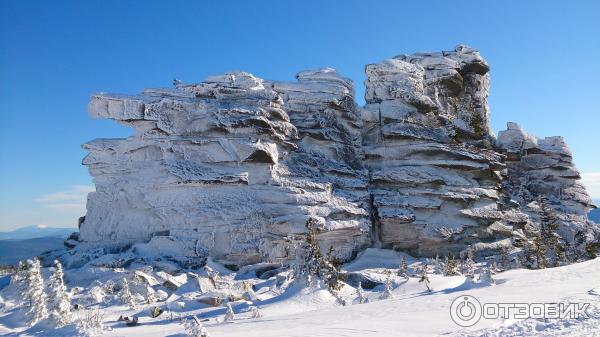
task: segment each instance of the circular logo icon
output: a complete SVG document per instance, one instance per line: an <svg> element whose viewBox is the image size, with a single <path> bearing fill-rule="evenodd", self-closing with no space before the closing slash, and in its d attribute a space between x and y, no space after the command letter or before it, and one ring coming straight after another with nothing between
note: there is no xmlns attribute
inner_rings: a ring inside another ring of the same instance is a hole
<svg viewBox="0 0 600 337"><path fill-rule="evenodd" d="M453 321L458 325L464 327L469 327L474 325L480 320L482 313L482 308L480 303L475 297L468 295L463 295L458 297L452 302L450 310L450 314Z"/></svg>

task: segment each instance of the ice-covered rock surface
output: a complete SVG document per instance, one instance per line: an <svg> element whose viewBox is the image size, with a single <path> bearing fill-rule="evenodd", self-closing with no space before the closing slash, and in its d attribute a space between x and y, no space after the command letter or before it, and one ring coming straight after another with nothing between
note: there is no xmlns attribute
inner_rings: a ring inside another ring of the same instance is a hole
<svg viewBox="0 0 600 337"><path fill-rule="evenodd" d="M532 200L548 194L566 227L584 229L593 226L584 219L591 204L572 163L570 153L561 138L538 139L528 135L513 123L496 140L489 127L488 89L490 68L475 49L459 45L454 51L404 55L366 66L366 106L360 107L355 103L353 82L329 68L299 72L296 82L271 82L240 71L211 77L198 84L176 84L175 88L148 89L135 96L101 93L93 95L88 106L93 117L114 119L135 129L135 135L126 139L96 139L83 145L90 153L84 160L97 188L88 196L87 213L80 226L81 246L119 248L135 245L135 249L180 259L193 260L212 256L225 263L240 264L283 261L294 257L293 241L307 232L306 223L309 218L316 220L319 243L326 252L331 246L336 257L347 261L368 246L407 250L415 255L455 254L474 243L490 248L523 235L522 229L537 220Z"/></svg>
<svg viewBox="0 0 600 337"><path fill-rule="evenodd" d="M503 181L503 188L508 196L519 205L523 212L529 215L532 220L527 225L539 230L539 222L542 201L555 211L559 225L558 233L569 241L573 241L576 234L587 236L593 234L588 229L597 229L598 226L590 221L587 216L590 209L595 207L580 180L580 175L572 161L572 155L570 150L562 137L552 137L540 138L527 134L517 123L508 123L507 130L501 131L498 136L497 144L500 150L506 154L506 162L508 170L508 178Z"/></svg>
<svg viewBox="0 0 600 337"><path fill-rule="evenodd" d="M352 82L339 76L331 69L298 73L298 83L272 83L241 72L211 77L199 84L179 86L175 89L150 89L137 96L95 94L88 107L92 116L110 118L135 127L136 135L127 139L97 139L83 145L90 153L82 162L88 166L98 189L88 197L88 212L80 229L81 239L91 245L125 246L134 243L149 242L143 249L178 258L215 256L233 263L247 263L288 258L287 237L307 231L305 225L309 217L318 220L323 248L333 247L337 255L347 259L360 248L369 244L370 224L368 214L367 172L361 165L360 118L355 107Z"/></svg>
<svg viewBox="0 0 600 337"><path fill-rule="evenodd" d="M409 56L404 55L366 66L366 105L363 111L364 120L363 141L367 165L370 172L369 192L373 201L372 209L375 238L385 247L409 250L418 255L432 255L460 251L470 242L505 238L512 233L501 233L490 230L490 225L504 217L499 208L500 191L498 187L502 179L504 156L492 150L493 138L489 129L487 98L489 81L488 66L475 50L460 45L454 52L422 53Z"/></svg>

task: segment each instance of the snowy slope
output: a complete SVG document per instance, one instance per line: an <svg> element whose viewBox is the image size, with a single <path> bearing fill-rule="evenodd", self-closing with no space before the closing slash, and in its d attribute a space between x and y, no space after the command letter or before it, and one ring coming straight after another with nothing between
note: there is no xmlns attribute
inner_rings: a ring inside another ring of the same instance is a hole
<svg viewBox="0 0 600 337"><path fill-rule="evenodd" d="M178 301L185 307L173 309L174 317L195 314L202 320L212 336L244 337L289 336L432 336L439 335L462 336L598 336L600 332L600 258L572 265L542 270L512 270L494 275L497 285L467 282L464 276L445 277L440 275L430 275L433 292L428 294L416 277L406 281L400 277L393 276L393 299L379 300L381 286L365 291L371 302L364 304L353 304L354 288L345 285L340 294L349 304L343 308L325 289L303 287L301 283L292 283L288 286L275 287L277 276L266 280L249 279L247 275L222 274L223 280L246 279L256 285L258 300L252 304L260 307L263 318L250 319L249 301L240 300L233 302L236 320L229 323L222 323L225 307L211 307L199 304L196 300L199 288L188 279L188 283L171 293L167 301L172 309ZM530 320L521 321L481 320L472 328L461 328L451 320L449 312L451 302L457 297L465 294L475 296L481 303L502 302L518 303L576 301L591 302L591 318L583 320ZM153 319L148 316L150 305L142 305L134 312L118 302L95 305L102 308L108 329L102 336L185 336L183 327L167 313ZM73 327L44 331L43 324L25 329L20 311L13 308L14 290L9 286L0 292L0 335L13 336L70 336L76 332ZM344 269L380 276L385 267L396 265L401 253L371 249ZM104 282L109 278L125 276L126 271L121 269L93 268L89 265L67 272L66 278L69 287L76 285L90 287L94 278ZM141 324L136 327L127 327L116 319L120 316L138 314ZM410 266L415 260L408 260Z"/></svg>

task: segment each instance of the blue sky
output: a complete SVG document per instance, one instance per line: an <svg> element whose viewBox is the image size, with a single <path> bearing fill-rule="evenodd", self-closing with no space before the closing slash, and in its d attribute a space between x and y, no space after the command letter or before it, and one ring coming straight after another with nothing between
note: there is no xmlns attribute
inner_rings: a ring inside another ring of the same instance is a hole
<svg viewBox="0 0 600 337"><path fill-rule="evenodd" d="M517 121L529 132L539 136L564 135L575 155L575 161L594 197L600 200L600 158L598 154L600 118L600 1L410 1L233 1L229 2L169 1L5 1L0 6L0 231L28 225L76 226L78 216L85 214L83 202L92 182L80 160L86 155L79 145L96 137L127 137L131 131L111 121L90 119L85 108L90 94L97 91L136 93L146 87L170 86L174 76L186 82L198 82L208 75L233 70L244 70L266 79L293 80L295 73L303 69L330 66L356 81L358 102L364 102L364 65L400 54L421 51L452 50L456 44L465 43L477 48L490 64L492 82L490 99L492 128L497 132L509 121Z"/></svg>

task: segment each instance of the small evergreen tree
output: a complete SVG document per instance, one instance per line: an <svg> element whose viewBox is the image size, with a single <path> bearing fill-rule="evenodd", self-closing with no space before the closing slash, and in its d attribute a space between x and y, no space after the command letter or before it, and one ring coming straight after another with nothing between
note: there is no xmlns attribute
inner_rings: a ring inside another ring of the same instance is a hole
<svg viewBox="0 0 600 337"><path fill-rule="evenodd" d="M337 291L342 287L342 276L339 270L340 263L333 255L333 249L332 245L326 258L321 253L316 236L317 231L316 226L316 220L310 218L307 222L306 226L308 231L303 249L304 256L302 260L302 265L298 267L298 272L305 277L307 281L307 285L312 285L314 276L320 279L327 285L328 289L333 295L337 297Z"/></svg>
<svg viewBox="0 0 600 337"><path fill-rule="evenodd" d="M365 297L361 282L359 281L356 293L357 295L357 299L360 304L367 303L369 298Z"/></svg>
<svg viewBox="0 0 600 337"><path fill-rule="evenodd" d="M322 277L327 285L330 292L337 296L337 292L341 289L343 279L342 275L339 271L342 263L334 254L333 246L330 246L328 253L326 257L322 262L322 266L321 270L324 271L324 275L322 272Z"/></svg>
<svg viewBox="0 0 600 337"><path fill-rule="evenodd" d="M121 299L124 304L126 304L133 310L137 309L137 305L136 304L133 296L131 292L130 291L129 284L126 278L123 278L122 280Z"/></svg>
<svg viewBox="0 0 600 337"><path fill-rule="evenodd" d="M523 248L523 264L525 268L532 269L537 269L538 267L538 254L536 250L536 246L531 242L527 242Z"/></svg>
<svg viewBox="0 0 600 337"><path fill-rule="evenodd" d="M577 261L581 259L585 259L587 255L587 236L585 232L580 230L575 234L574 239L573 251L575 259L575 261Z"/></svg>
<svg viewBox="0 0 600 337"><path fill-rule="evenodd" d="M146 299L147 304L151 304L157 301L155 292L153 288L149 286L146 286L146 290L147 294Z"/></svg>
<svg viewBox="0 0 600 337"><path fill-rule="evenodd" d="M539 201L541 208L540 234L541 238L540 242L543 246L542 252L547 256L544 256L541 268L549 266L558 266L561 260L560 254L562 249L560 240L562 239L558 233L559 225L559 220L555 210L549 206L547 199L543 198Z"/></svg>
<svg viewBox="0 0 600 337"><path fill-rule="evenodd" d="M226 322L233 321L235 318L235 314L230 303L227 303L227 309L224 317L224 321Z"/></svg>
<svg viewBox="0 0 600 337"><path fill-rule="evenodd" d="M29 286L28 281L28 275L29 271L28 270L30 266L29 264L22 261L18 261L17 269L15 273L12 277L12 281L15 285L17 290L19 304L26 305L24 306L29 307L29 303L27 300Z"/></svg>
<svg viewBox="0 0 600 337"><path fill-rule="evenodd" d="M469 247L466 252L463 264L463 267L462 274L471 279L475 278L474 277L474 254L473 250Z"/></svg>
<svg viewBox="0 0 600 337"><path fill-rule="evenodd" d="M509 255L509 251L507 247L503 247L501 250L500 255L500 265L503 271L504 270L509 270L511 267Z"/></svg>
<svg viewBox="0 0 600 337"><path fill-rule="evenodd" d="M432 290L430 287L430 281L428 277L427 264L423 263L419 269L419 274L420 278L419 282L421 283L421 282L425 284L426 287L428 292L432 292Z"/></svg>
<svg viewBox="0 0 600 337"><path fill-rule="evenodd" d="M381 299L387 299L392 297L392 285L391 276L389 272L387 272L387 277L384 286L384 290L381 295L380 298Z"/></svg>
<svg viewBox="0 0 600 337"><path fill-rule="evenodd" d="M446 256L444 266L444 275L447 276L453 276L458 274L458 264L457 262L453 256L450 257Z"/></svg>
<svg viewBox="0 0 600 337"><path fill-rule="evenodd" d="M597 256L598 246L598 242L594 241L586 243L586 248L585 248L587 256L590 259L595 259Z"/></svg>
<svg viewBox="0 0 600 337"><path fill-rule="evenodd" d="M547 250L546 245L545 245L541 236L535 236L533 242L533 249L535 256L537 264L537 269L542 269L546 268L547 264Z"/></svg>
<svg viewBox="0 0 600 337"><path fill-rule="evenodd" d="M400 262L398 271L397 275L404 278L408 279L408 267L407 262L405 257L403 256Z"/></svg>
<svg viewBox="0 0 600 337"><path fill-rule="evenodd" d="M102 334L104 330L104 325L103 320L104 316L102 312L98 309L94 310L89 310L85 309L75 323L80 336L84 336L89 337L97 336Z"/></svg>
<svg viewBox="0 0 600 337"><path fill-rule="evenodd" d="M518 269L522 268L524 265L524 256L519 254L518 253L515 257L515 268Z"/></svg>
<svg viewBox="0 0 600 337"><path fill-rule="evenodd" d="M566 258L565 251L565 247L562 241L558 240L555 243L554 249L555 257L553 263L553 267L557 267L564 263Z"/></svg>
<svg viewBox="0 0 600 337"><path fill-rule="evenodd" d="M49 284L48 286L50 298L50 317L56 327L61 327L72 322L73 319L71 311L71 305L69 296L66 290L66 287L64 283L64 275L61 263L57 259L54 262L54 271L49 280Z"/></svg>
<svg viewBox="0 0 600 337"><path fill-rule="evenodd" d="M181 321L184 326L184 328L188 337L210 337L209 333L200 320L194 315L189 319L185 319Z"/></svg>
<svg viewBox="0 0 600 337"><path fill-rule="evenodd" d="M577 256L576 250L573 245L569 242L565 241L564 245L565 257L565 264L568 264L577 262L578 257Z"/></svg>
<svg viewBox="0 0 600 337"><path fill-rule="evenodd" d="M495 281L492 276L492 271L489 265L486 265L483 269L482 273L480 275L479 281L482 282L490 284L495 284Z"/></svg>
<svg viewBox="0 0 600 337"><path fill-rule="evenodd" d="M27 276L27 283L28 287L26 297L29 304L29 309L27 313L30 326L31 326L48 317L47 301L47 297L45 293L43 277L41 271L41 261L36 257L29 265Z"/></svg>
<svg viewBox="0 0 600 337"><path fill-rule="evenodd" d="M433 265L433 273L436 274L443 274L443 268L442 264L439 259L439 255L437 254L436 254Z"/></svg>

